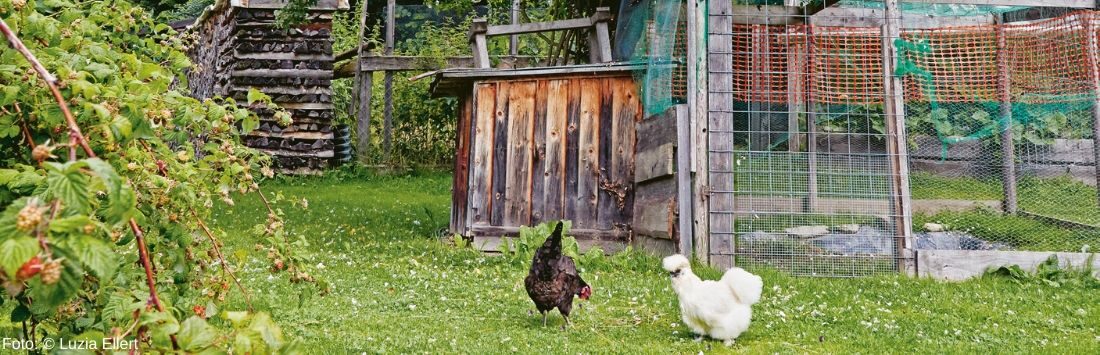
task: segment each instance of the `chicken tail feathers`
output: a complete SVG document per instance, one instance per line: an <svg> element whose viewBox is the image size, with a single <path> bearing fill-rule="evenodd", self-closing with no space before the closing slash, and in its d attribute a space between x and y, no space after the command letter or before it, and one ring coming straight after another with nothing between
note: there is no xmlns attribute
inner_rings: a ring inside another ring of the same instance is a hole
<svg viewBox="0 0 1100 355"><path fill-rule="evenodd" d="M562 235L563 223L559 221L555 227L554 231L548 237L544 243L543 246L549 254L547 255L551 257L556 257L561 255L562 243Z"/></svg>
<svg viewBox="0 0 1100 355"><path fill-rule="evenodd" d="M760 301L763 285L762 278L747 271L741 268L733 267L726 271L720 281L723 284L727 285L740 302L744 304L751 305Z"/></svg>
<svg viewBox="0 0 1100 355"><path fill-rule="evenodd" d="M550 237L550 238L555 239L560 243L561 237L562 239L563 226L563 222L559 221L556 225Z"/></svg>

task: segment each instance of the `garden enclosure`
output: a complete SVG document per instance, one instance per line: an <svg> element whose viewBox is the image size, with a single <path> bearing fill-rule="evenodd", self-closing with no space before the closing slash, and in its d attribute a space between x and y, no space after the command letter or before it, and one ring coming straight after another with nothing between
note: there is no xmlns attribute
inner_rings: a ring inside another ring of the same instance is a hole
<svg viewBox="0 0 1100 355"><path fill-rule="evenodd" d="M1100 210L1097 192L1097 89L1100 82L1096 57L1100 13L1088 10L1039 11L1023 6L955 5L898 2L846 1L819 8L766 5L738 5L728 1L710 1L708 15L706 157L711 258L740 265L764 265L806 275L855 276L922 267L916 259L943 267L941 257L957 258L983 250L1084 252L1100 243ZM984 1L969 4L1032 5L1036 2Z"/></svg>
<svg viewBox="0 0 1100 355"><path fill-rule="evenodd" d="M558 77L537 79L540 68L479 68L481 79L461 79L463 70L445 69L440 75L464 82L536 89L522 98L509 90L506 102L534 102L534 110L514 109L539 113L539 87L555 80L573 80L581 72L615 73L616 87L636 87L638 93L592 95L613 105L616 95L639 101L634 121L586 122L596 134L626 138L599 142L624 142L611 148L594 143L595 161L561 160L563 181L570 183L570 172L584 172L593 212L573 217L594 223L593 233L624 240L646 236L662 240L663 250L689 251L716 264L762 265L808 275L854 276L913 269L922 257L988 250L1086 252L1100 241L1097 172L1098 15L1085 1L959 0L963 5L942 4L945 0L911 2L843 0L794 4L744 4L730 0L624 1L617 10L592 16L580 23L486 25L485 33L556 26L597 33L570 60L528 59L525 65L559 65ZM267 22L271 9L249 10L261 3L233 4L197 21L202 47L192 54L202 71L192 73L191 87L199 97L244 93L245 86L256 86L290 108L295 124L289 132L262 119L260 130L245 138L250 144L272 149L292 160L325 162L347 152L347 139L332 132L330 86L334 73L327 14L340 6L312 15L313 27L290 31L272 30ZM472 234L478 218L487 218L484 233L509 234L513 227L559 216L537 204L537 173L547 174L546 143L555 137L542 126L551 120L548 112L544 121L493 120L493 134L519 132L530 139L494 141L491 159L476 160L479 117L460 120L455 197L459 207L479 189L505 187L484 197L513 203L513 208L479 215L472 207L452 211L453 230ZM360 71L388 69L363 65L399 58L388 56L359 56ZM473 172L485 169L491 187L473 185ZM476 112L477 102L461 100L461 112ZM588 64L577 63L583 52L592 55ZM561 147L577 143L565 135Z"/></svg>

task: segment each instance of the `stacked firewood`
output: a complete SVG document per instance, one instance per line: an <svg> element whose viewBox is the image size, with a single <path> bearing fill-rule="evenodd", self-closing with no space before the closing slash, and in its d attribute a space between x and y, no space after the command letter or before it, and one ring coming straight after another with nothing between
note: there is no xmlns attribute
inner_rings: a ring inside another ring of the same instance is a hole
<svg viewBox="0 0 1100 355"><path fill-rule="evenodd" d="M259 128L244 135L242 139L245 144L274 156L278 168L285 172L312 173L347 160L343 153L347 144L344 138L346 134L333 126L332 80L334 60L332 50L332 10L312 10L303 26L286 29L275 26L275 9L230 6L207 15L204 21L191 28L199 38L189 54L197 66L189 73L189 83L192 95L200 99L218 96L234 98L239 104L246 105L249 89L255 88L271 97L272 101L290 113L293 122L286 126L278 124L271 109L251 107L261 120Z"/></svg>

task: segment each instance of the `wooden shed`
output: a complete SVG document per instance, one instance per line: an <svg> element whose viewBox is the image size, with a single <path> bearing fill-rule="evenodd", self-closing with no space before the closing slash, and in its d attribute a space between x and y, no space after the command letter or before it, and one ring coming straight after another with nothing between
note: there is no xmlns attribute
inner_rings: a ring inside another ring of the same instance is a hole
<svg viewBox="0 0 1100 355"><path fill-rule="evenodd" d="M645 214L656 228L643 228L642 234L664 240L670 246L675 236L675 183L639 190L639 178L650 180L671 176L674 148L639 136L637 129L657 130L670 133L666 140L675 141L675 122L671 119L658 124L643 120L643 112L633 74L644 66L620 63L520 69L451 69L438 74L434 89L436 96L457 96L460 101L452 212L450 226L452 232L471 237L484 250L496 250L501 238L517 234L520 226L537 224L543 221L564 219L573 221L572 233L584 247L597 244L605 250L618 250L634 239L637 217ZM647 154L647 161L663 161L642 166L637 165L639 143L656 153ZM646 195L647 190L660 191L659 196Z"/></svg>

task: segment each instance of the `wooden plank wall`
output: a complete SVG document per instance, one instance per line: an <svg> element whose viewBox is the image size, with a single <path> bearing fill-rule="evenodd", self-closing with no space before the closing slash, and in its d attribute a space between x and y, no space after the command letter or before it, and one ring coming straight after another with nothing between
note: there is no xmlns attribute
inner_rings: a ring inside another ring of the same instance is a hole
<svg viewBox="0 0 1100 355"><path fill-rule="evenodd" d="M477 227L515 227L560 219L572 220L575 230L605 231L618 230L608 235L622 236L632 220L633 204L635 125L641 118L641 109L633 79L627 74L600 77L586 76L485 80L474 84L470 124L458 128L472 130L467 148L460 143L457 159L469 159L468 196L464 223L452 220L452 230L459 224L468 231ZM455 208L463 208L456 201Z"/></svg>
<svg viewBox="0 0 1100 355"><path fill-rule="evenodd" d="M634 206L634 227L635 238L649 238L672 241L678 241L677 218L678 214L677 195L677 180L675 174L676 128L676 109L672 108L664 113L649 117L638 123L637 128L638 139L637 144L637 167L635 178L637 192L635 197L637 202ZM650 241L650 245L666 244L661 252L676 252L675 244Z"/></svg>
<svg viewBox="0 0 1100 355"><path fill-rule="evenodd" d="M450 231L454 233L462 233L466 227L468 209L464 207L468 204L468 195L470 190L469 181L469 169L471 161L471 155L470 143L476 130L472 128L473 96L462 99L460 104L459 117L457 125L456 154L453 182Z"/></svg>

